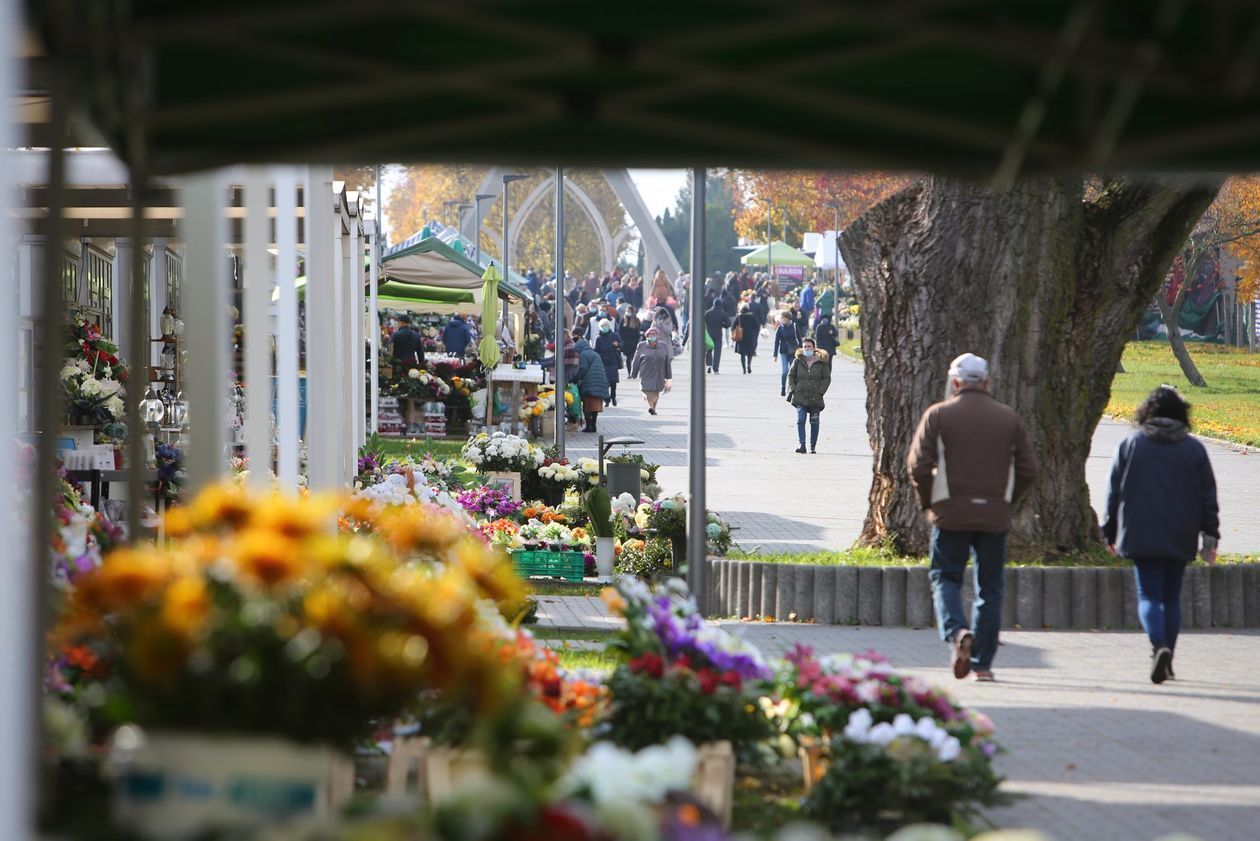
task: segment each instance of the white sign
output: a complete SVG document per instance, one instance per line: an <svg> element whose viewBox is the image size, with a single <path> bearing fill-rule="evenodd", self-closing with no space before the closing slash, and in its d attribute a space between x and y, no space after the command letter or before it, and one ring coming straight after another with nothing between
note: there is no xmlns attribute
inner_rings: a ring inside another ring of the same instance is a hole
<svg viewBox="0 0 1260 841"><path fill-rule="evenodd" d="M1260 299L1258 299L1253 302L1253 333L1256 339L1260 341Z"/></svg>

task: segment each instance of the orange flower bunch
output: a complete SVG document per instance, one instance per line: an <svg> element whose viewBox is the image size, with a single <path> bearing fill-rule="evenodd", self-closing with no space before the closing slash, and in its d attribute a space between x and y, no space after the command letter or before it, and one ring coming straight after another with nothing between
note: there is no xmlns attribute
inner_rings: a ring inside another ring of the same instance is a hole
<svg viewBox="0 0 1260 841"><path fill-rule="evenodd" d="M601 683L592 683L571 677L560 667L557 654L547 646L540 645L527 632L517 632L516 639L504 645L500 653L505 663L514 660L522 665L525 690L557 714L569 716L577 726L585 728L593 725L608 697L606 689Z"/></svg>
<svg viewBox="0 0 1260 841"><path fill-rule="evenodd" d="M206 697L222 697L226 717L232 705L249 704L258 720L238 722L237 730L333 740L352 736L371 719L401 711L425 688L468 691L487 705L508 694L495 653L496 637L478 614L477 603L488 598L510 613L523 604L526 592L509 561L447 513L424 505L378 510L330 497L293 498L278 494L253 494L235 484L209 487L186 507L169 510L165 518L167 544L143 543L111 552L100 567L80 577L69 596L69 606L53 637L59 646L89 645L105 662L119 665L126 692L145 701L136 708L158 710L168 718L191 693L204 700L186 703L189 709L207 710ZM339 516L368 527L349 534L336 529ZM262 701L247 698L251 684L279 696ZM199 730L199 721L176 722Z"/></svg>

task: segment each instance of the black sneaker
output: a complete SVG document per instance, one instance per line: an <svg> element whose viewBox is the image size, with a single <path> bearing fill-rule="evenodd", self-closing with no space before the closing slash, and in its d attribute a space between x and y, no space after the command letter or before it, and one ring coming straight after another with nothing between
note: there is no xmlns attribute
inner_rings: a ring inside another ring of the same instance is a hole
<svg viewBox="0 0 1260 841"><path fill-rule="evenodd" d="M817 454L817 452L816 448L811 448L810 451L811 454Z"/></svg>
<svg viewBox="0 0 1260 841"><path fill-rule="evenodd" d="M795 450L795 452L800 454L804 454L807 452L805 447L802 445Z"/></svg>
<svg viewBox="0 0 1260 841"><path fill-rule="evenodd" d="M1172 651L1166 647L1161 647L1154 653L1151 675L1151 681L1156 684L1161 684L1168 678L1172 657Z"/></svg>

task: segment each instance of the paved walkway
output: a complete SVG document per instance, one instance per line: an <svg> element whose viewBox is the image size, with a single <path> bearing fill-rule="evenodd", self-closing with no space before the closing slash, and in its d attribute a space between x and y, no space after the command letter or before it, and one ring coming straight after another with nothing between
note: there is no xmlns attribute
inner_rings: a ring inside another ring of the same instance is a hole
<svg viewBox="0 0 1260 841"><path fill-rule="evenodd" d="M795 413L779 394L779 364L769 358L772 343L764 338L751 375L741 374L738 355L725 348L720 375L707 377L708 508L719 511L738 528L734 537L743 548L767 551L817 551L849 547L858 537L867 506L872 460L865 424L865 387L861 365L842 358L836 360L822 423L818 455L796 455ZM635 450L661 465L660 478L666 491L685 491L688 486L687 459L689 395L689 351L675 361L675 390L662 398L657 417L648 416L637 382L621 380L621 403L600 415L599 430L607 437L632 434L647 441ZM1260 508L1255 489L1260 477L1260 452L1212 444L1210 450L1218 482L1222 513L1222 550L1229 552L1260 552ZM1099 425L1086 468L1095 510L1104 504L1110 457L1129 426L1106 420ZM569 456L595 456L594 436L575 432L569 436Z"/></svg>
<svg viewBox="0 0 1260 841"><path fill-rule="evenodd" d="M999 682L989 685L955 681L946 667L947 651L931 631L803 625L721 623L775 657L800 642L822 653L874 649L887 654L895 665L952 690L962 703L987 713L997 725L999 740L1008 751L996 760L1007 790L1028 795L1011 806L993 810L988 817L1000 826L1037 828L1062 841L1147 841L1178 832L1213 841L1253 841L1260 836L1260 648L1260 633L1185 633L1179 644L1176 681L1157 686L1149 683L1146 639L1135 633L1005 632L995 667Z"/></svg>

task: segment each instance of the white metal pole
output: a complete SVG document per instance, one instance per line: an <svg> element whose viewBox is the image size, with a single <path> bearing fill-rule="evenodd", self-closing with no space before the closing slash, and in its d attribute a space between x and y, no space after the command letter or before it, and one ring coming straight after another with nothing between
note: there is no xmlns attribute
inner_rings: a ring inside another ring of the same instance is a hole
<svg viewBox="0 0 1260 841"><path fill-rule="evenodd" d="M564 187L564 172L562 167L557 167L555 175L555 248L556 298L553 308L554 326L554 349L555 409L555 445L561 458L565 457L566 414L564 397L566 386L564 362L565 333L564 284Z"/></svg>
<svg viewBox="0 0 1260 841"><path fill-rule="evenodd" d="M354 439L354 454L356 458L351 470L351 476L357 471L357 449L365 439L366 414L365 398L365 354L364 331L365 327L364 250L365 242L361 199L352 210L349 267L351 285L349 289L353 306L351 324L351 367L349 383L352 387L352 415Z"/></svg>
<svg viewBox="0 0 1260 841"><path fill-rule="evenodd" d="M246 171L244 182L245 219L244 268L244 377L246 393L245 450L248 461L250 486L261 490L268 488L272 454L270 423L271 391L271 344L270 315L273 273L269 265L269 186L266 170L251 166Z"/></svg>
<svg viewBox="0 0 1260 841"><path fill-rule="evenodd" d="M274 173L276 196L276 242L277 252L275 277L279 292L276 310L276 408L277 474L281 489L295 492L298 482L299 462L300 420L298 401L299 343L298 334L299 329L296 284L297 250L297 229L296 206L297 174L291 167L280 167Z"/></svg>
<svg viewBox="0 0 1260 841"><path fill-rule="evenodd" d="M323 198L326 202L332 195L333 205L333 220L330 232L333 238L333 276L334 302L332 331L327 338L333 342L335 355L333 371L334 407L334 458L336 466L336 488L342 487L346 479L346 449L351 437L347 427L349 414L347 387L347 350L348 340L346 322L349 308L345 297L346 277L346 246L344 233L341 194L326 191Z"/></svg>
<svg viewBox="0 0 1260 841"><path fill-rule="evenodd" d="M332 173L330 166L310 167L306 195L307 292L306 297L307 315L306 319L308 484L311 490L335 490L341 488L338 429L340 416L337 401L337 347L335 336L339 332L335 317L337 301L334 266L334 246L339 240L339 230L335 236L331 189Z"/></svg>
<svg viewBox="0 0 1260 841"><path fill-rule="evenodd" d="M369 253L371 254L370 275L370 301L367 328L370 332L370 365L371 415L370 433L376 433L379 428L379 401L380 397L379 380L380 339L381 333L379 321L379 253L380 223L379 216L374 219L370 239Z"/></svg>
<svg viewBox="0 0 1260 841"><path fill-rule="evenodd" d="M226 468L226 419L229 328L225 204L225 184L219 172L190 175L185 181L184 197L185 211L182 238L186 245L182 304L186 313L185 346L188 352L186 376L191 446L186 456L189 493L195 493L204 486L219 480Z"/></svg>
<svg viewBox="0 0 1260 841"><path fill-rule="evenodd" d="M707 611L706 554L706 495L705 340L705 331L703 294L697 294L696 281L705 278L705 231L706 169L694 167L692 175L691 263L693 282L690 319L691 375L689 438L689 478L690 492L688 506L687 545L687 580L701 615Z"/></svg>
<svg viewBox="0 0 1260 841"><path fill-rule="evenodd" d="M13 481L0 482L0 509L13 515L14 532L0 550L0 561L6 571L5 587L0 588L0 671L9 677L0 684L0 743L6 745L0 756L0 837L17 839L34 837L39 751L38 683L35 678L42 666L42 629L36 604L46 597L42 581L31 572L46 561L47 549L31 554L30 526L47 523L51 515L46 511L30 511L22 497L31 497ZM17 365L10 362L0 366L0 392L9 404L0 414L0 476L14 477L14 448L8 444L17 437ZM12 48L0 50L0 101L11 103L18 101L18 68ZM18 230L9 212L0 214L0 254L6 261L16 257ZM0 0L0 33L22 33L18 0ZM11 150L20 145L12 107L6 107L0 115L0 149ZM17 207L14 166L0 166L0 208ZM19 330L19 306L0 306L0 334L9 338L11 348ZM16 304L19 298L6 262L0 281L7 303ZM59 245L45 241L44 261L59 259ZM50 479L35 486L49 487Z"/></svg>

